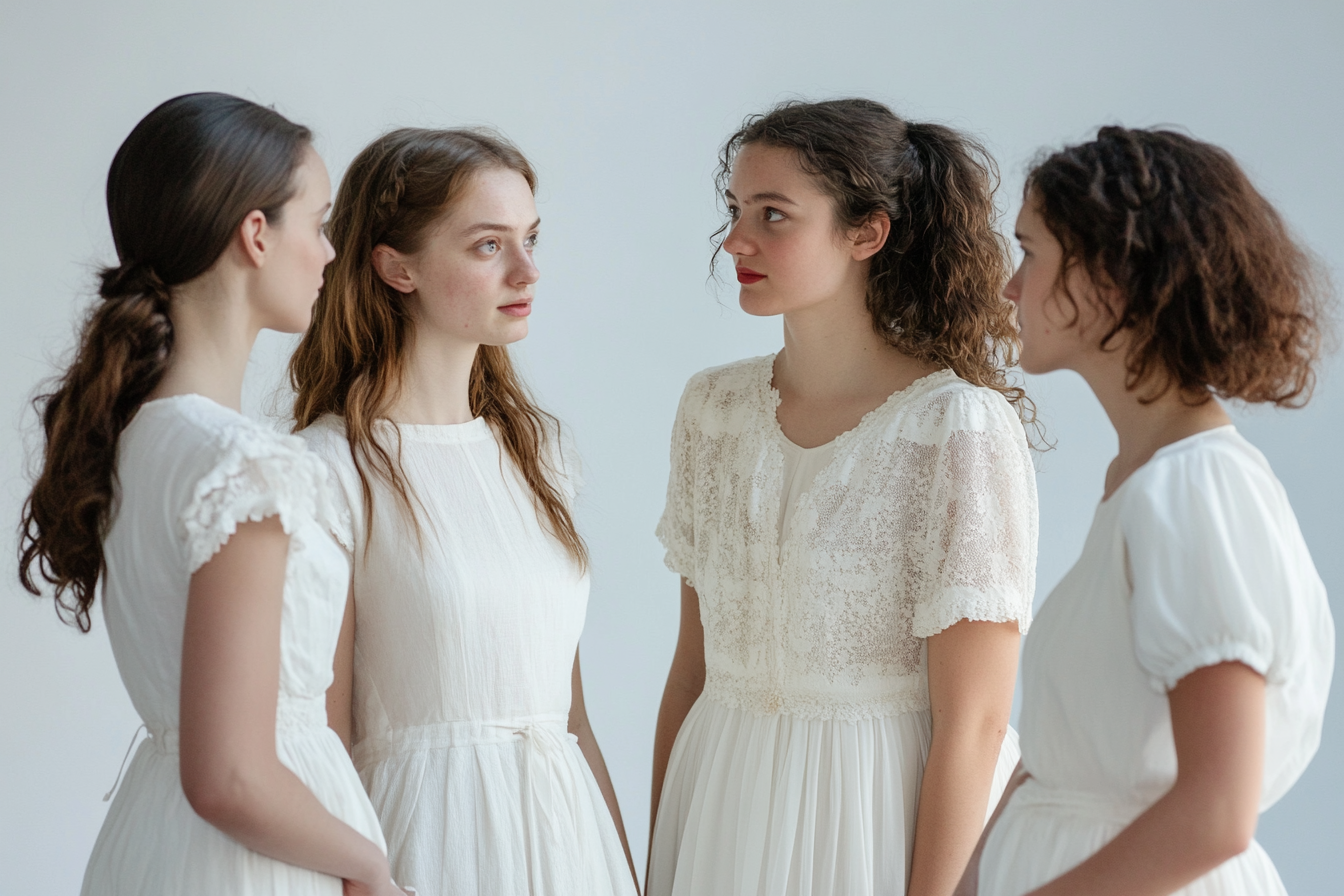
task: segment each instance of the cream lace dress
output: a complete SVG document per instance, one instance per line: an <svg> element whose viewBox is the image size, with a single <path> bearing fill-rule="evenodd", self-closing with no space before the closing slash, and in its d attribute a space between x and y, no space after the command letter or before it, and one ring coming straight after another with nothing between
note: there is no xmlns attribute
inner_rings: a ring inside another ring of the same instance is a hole
<svg viewBox="0 0 1344 896"><path fill-rule="evenodd" d="M353 758L386 832L394 878L430 896L634 896L634 885L611 814L574 736L568 733L572 668L585 618L590 583L559 542L542 528L527 488L484 418L458 425L380 425L375 434L398 456L417 505L419 536L382 480L371 478L375 496L372 533L367 529L362 490L341 421L328 415L300 433L329 465L335 492L346 510L333 531L354 557L353 591L356 610ZM577 459L571 450L553 456L565 498L572 501L579 483Z"/></svg>
<svg viewBox="0 0 1344 896"><path fill-rule="evenodd" d="M324 466L297 438L279 435L200 395L181 395L145 403L122 433L117 450L118 489L115 516L105 540L104 614L114 656L132 702L151 734L134 755L96 841L83 882L84 896L236 896L341 896L341 879L286 864L249 850L196 815L183 794L179 774L178 729L183 632L190 576L222 547L241 522L277 515L290 538L281 620L276 745L279 760L299 777L326 809L380 846L384 843L374 810L337 735L327 726L325 693L332 680L332 663L347 596L348 567L344 554L326 531L332 519Z"/></svg>
<svg viewBox="0 0 1344 896"><path fill-rule="evenodd" d="M931 735L925 639L963 619L1029 622L1034 586L1037 516L1034 474L1022 425L999 393L970 385L944 369L900 391L831 443L829 458L804 488L794 475L784 480L791 447L777 425L772 356L710 369L690 379L674 427L667 507L657 531L667 550L666 563L697 589L705 635L706 684L674 742L655 825L648 896L785 896L902 894L906 885L920 783ZM1012 732L1002 748L987 815L1019 757Z"/></svg>
<svg viewBox="0 0 1344 896"><path fill-rule="evenodd" d="M1048 597L1023 651L1022 762L1033 778L1017 789L987 840L980 868L981 896L1019 896L1066 872L1096 852L1170 788L1178 770L1166 692L1194 669L1239 660L1266 677L1266 740L1261 812L1270 807L1295 783L1317 750L1334 662L1334 631L1326 596L1284 491L1263 456L1229 425L1201 433L1162 448L1098 507L1080 559ZM1180 896L1274 896L1285 891L1267 854L1254 840L1247 850L1179 891Z"/></svg>

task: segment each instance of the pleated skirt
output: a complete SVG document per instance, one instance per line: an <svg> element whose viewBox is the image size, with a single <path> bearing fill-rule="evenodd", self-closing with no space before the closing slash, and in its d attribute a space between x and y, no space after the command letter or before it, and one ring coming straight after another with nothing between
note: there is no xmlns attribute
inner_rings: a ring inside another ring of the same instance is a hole
<svg viewBox="0 0 1344 896"><path fill-rule="evenodd" d="M921 711L855 721L806 719L784 714L760 714L725 706L702 695L690 710L673 747L656 819L646 896L900 896L905 890L912 850L920 786L931 739L930 713ZM1019 758L1016 733L1010 729L1001 750L986 816L996 804Z"/></svg>

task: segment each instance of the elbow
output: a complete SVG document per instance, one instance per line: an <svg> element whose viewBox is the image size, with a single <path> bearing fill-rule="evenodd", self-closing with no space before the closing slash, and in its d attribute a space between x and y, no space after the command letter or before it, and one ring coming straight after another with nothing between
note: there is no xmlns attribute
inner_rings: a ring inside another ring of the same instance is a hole
<svg viewBox="0 0 1344 896"><path fill-rule="evenodd" d="M1225 813L1220 824L1210 825L1211 834L1209 848L1216 865L1234 858L1247 850L1253 841L1259 813L1253 811Z"/></svg>
<svg viewBox="0 0 1344 896"><path fill-rule="evenodd" d="M202 819L226 832L233 829L252 814L257 788L244 769L235 764L220 763L211 767L189 767L187 763L181 763L181 781L183 792L190 806Z"/></svg>

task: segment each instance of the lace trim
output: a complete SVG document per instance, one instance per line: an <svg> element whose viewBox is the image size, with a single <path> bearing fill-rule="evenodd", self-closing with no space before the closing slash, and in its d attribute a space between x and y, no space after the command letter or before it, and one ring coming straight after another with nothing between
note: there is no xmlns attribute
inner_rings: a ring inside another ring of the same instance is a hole
<svg viewBox="0 0 1344 896"><path fill-rule="evenodd" d="M327 490L327 471L319 459L309 453L299 438L272 433L254 424L237 426L223 434L218 460L213 469L196 484L192 499L180 517L185 534L188 569L193 573L213 557L236 531L239 524L278 514L285 532L290 535L305 518L316 519L327 528L338 513Z"/></svg>
<svg viewBox="0 0 1344 896"><path fill-rule="evenodd" d="M763 689L740 686L724 676L712 675L707 678L703 693L706 698L730 708L763 715L788 715L810 720L861 721L930 709L928 694L921 676L906 676L895 679L886 693L874 696L863 696L830 692L813 693L792 689L786 694L780 689Z"/></svg>

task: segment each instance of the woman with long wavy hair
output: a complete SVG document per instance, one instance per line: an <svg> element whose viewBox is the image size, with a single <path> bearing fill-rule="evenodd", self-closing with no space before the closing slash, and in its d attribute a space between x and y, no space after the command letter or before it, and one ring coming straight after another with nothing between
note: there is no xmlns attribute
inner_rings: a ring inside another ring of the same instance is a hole
<svg viewBox="0 0 1344 896"><path fill-rule="evenodd" d="M538 274L532 258L540 224L534 202L535 174L517 148L482 131L402 129L377 139L354 159L338 191L329 231L338 256L316 306L314 323L290 362L299 432L326 461L346 512L334 531L353 561L350 613L341 643L329 715L345 736L387 834L394 874L436 894L633 894L633 873L614 791L585 713L578 652L588 596L587 553L571 515L579 478L575 453L560 437L559 421L536 407L510 362L507 345L525 337Z"/></svg>
<svg viewBox="0 0 1344 896"><path fill-rule="evenodd" d="M1034 474L1022 420L1031 405L1005 378L1017 345L1011 306L998 295L1008 275L1006 244L995 230L993 161L968 137L943 126L906 122L875 101L853 99L785 104L748 120L723 149L719 182L731 216L721 248L733 258L745 312L783 317L783 350L700 372L687 385L674 423L667 507L658 529L670 568L681 576L681 629L658 720L654 760L654 823L647 893L658 896L818 894L948 896L1018 755L1008 728L1020 633L1028 625L1033 597L1037 514Z"/></svg>
<svg viewBox="0 0 1344 896"><path fill-rule="evenodd" d="M151 736L140 746L106 817L85 873L83 893L115 896L400 894L392 883L376 815L323 710L346 597L345 557L327 532L331 513L323 464L296 438L276 434L238 413L244 369L259 329L297 332L305 329L332 250L321 229L330 201L330 181L308 130L259 105L231 96L204 92L170 99L147 115L121 144L107 177L107 205L119 263L102 271L99 301L85 322L75 357L52 392L37 399L45 433L43 465L22 516L20 578L34 594L53 584L59 612L86 632L99 584L109 637L123 681Z"/></svg>

